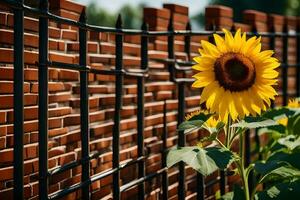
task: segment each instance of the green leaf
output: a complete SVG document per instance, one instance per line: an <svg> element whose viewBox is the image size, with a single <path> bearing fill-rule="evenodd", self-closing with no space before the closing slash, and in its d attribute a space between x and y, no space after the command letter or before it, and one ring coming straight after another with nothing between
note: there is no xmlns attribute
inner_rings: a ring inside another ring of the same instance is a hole
<svg viewBox="0 0 300 200"><path fill-rule="evenodd" d="M300 196L300 180L296 180L298 181L290 182L286 182L277 184L273 186L268 189L261 192L258 192L255 196L255 200L286 200L288 199L293 200Z"/></svg>
<svg viewBox="0 0 300 200"><path fill-rule="evenodd" d="M300 114L298 114L293 116L289 118L288 117L288 121L287 128L290 134L295 134L300 135Z"/></svg>
<svg viewBox="0 0 300 200"><path fill-rule="evenodd" d="M286 127L281 124L277 125L267 127L267 128L266 132L273 132L274 131L279 133L284 134L286 130Z"/></svg>
<svg viewBox="0 0 300 200"><path fill-rule="evenodd" d="M290 165L298 169L300 169L300 152L290 154L283 152L279 151L281 152L277 152L272 155L268 160L269 161L280 161L289 163Z"/></svg>
<svg viewBox="0 0 300 200"><path fill-rule="evenodd" d="M280 180L285 181L289 181L289 182L300 178L300 171L297 169L290 166L282 166L273 170L264 176L262 182L273 181L278 181Z"/></svg>
<svg viewBox="0 0 300 200"><path fill-rule="evenodd" d="M218 169L225 169L233 160L233 154L229 151L226 150L222 148L214 147L204 149L197 146L193 147L183 147L176 149L171 149L168 155L167 160L167 166L170 167L177 163L181 161L185 162L188 165L199 172L203 175L206 176L212 173Z"/></svg>
<svg viewBox="0 0 300 200"><path fill-rule="evenodd" d="M202 128L203 123L207 121L213 114L206 114L202 112L198 113L200 114L195 115L188 120L183 122L178 126L178 130L176 131L182 131L191 129L195 129Z"/></svg>
<svg viewBox="0 0 300 200"><path fill-rule="evenodd" d="M283 138L278 139L278 143L285 146L286 147L291 150L293 150L298 147L300 147L300 137L297 137L293 135L289 135Z"/></svg>
<svg viewBox="0 0 300 200"><path fill-rule="evenodd" d="M206 121L198 120L193 120L191 121L185 121L180 124L178 128L178 131L182 131L190 129L201 128L203 124Z"/></svg>
<svg viewBox="0 0 300 200"><path fill-rule="evenodd" d="M288 163L276 160L272 160L270 161L265 162L261 161L256 162L254 166L254 170L259 174L263 176L264 176L274 170L280 167L285 166L288 164Z"/></svg>
<svg viewBox="0 0 300 200"><path fill-rule="evenodd" d="M277 122L271 119L268 119L260 117L246 117L245 119L237 123L231 125L231 127L235 127L248 128L250 129L255 128L265 127L278 125Z"/></svg>
<svg viewBox="0 0 300 200"><path fill-rule="evenodd" d="M278 108L270 109L262 114L262 117L270 119L273 119L279 116L284 115L288 117L292 116L299 111L296 111L298 110L287 108L289 107L282 107Z"/></svg>
<svg viewBox="0 0 300 200"><path fill-rule="evenodd" d="M207 156L211 157L214 161L220 170L221 169L226 169L228 165L232 162L234 157L233 156L232 152L227 150L223 148L215 147L210 147L205 149L207 152L206 151Z"/></svg>
<svg viewBox="0 0 300 200"><path fill-rule="evenodd" d="M229 192L222 196L221 199L222 200L245 200L245 195L243 189L238 185L234 185L233 190L232 192Z"/></svg>
<svg viewBox="0 0 300 200"><path fill-rule="evenodd" d="M200 120L205 122L206 121L214 114L207 114L203 112L198 113L200 114L195 115L191 118L187 121L189 121Z"/></svg>
<svg viewBox="0 0 300 200"><path fill-rule="evenodd" d="M210 135L201 139L200 142L211 142L215 140L218 136L220 132L223 128L226 125L222 122L219 122L216 127L205 127L204 125L204 127L208 132L209 130Z"/></svg>

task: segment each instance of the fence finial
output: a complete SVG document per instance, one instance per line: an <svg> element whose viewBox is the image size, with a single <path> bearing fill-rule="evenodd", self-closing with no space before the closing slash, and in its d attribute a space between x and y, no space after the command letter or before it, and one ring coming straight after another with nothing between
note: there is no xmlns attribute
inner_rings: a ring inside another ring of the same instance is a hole
<svg viewBox="0 0 300 200"><path fill-rule="evenodd" d="M141 30L146 31L148 30L148 26L145 20L143 20L143 22L141 26Z"/></svg>
<svg viewBox="0 0 300 200"><path fill-rule="evenodd" d="M191 30L192 29L190 21L188 21L186 25L186 30Z"/></svg>
<svg viewBox="0 0 300 200"><path fill-rule="evenodd" d="M174 31L173 20L173 15L171 15L168 26L168 31Z"/></svg>
<svg viewBox="0 0 300 200"><path fill-rule="evenodd" d="M121 14L119 14L116 22L116 28L122 28L122 19Z"/></svg>
<svg viewBox="0 0 300 200"><path fill-rule="evenodd" d="M83 23L86 23L87 19L86 13L85 9L83 9L80 15L79 21Z"/></svg>

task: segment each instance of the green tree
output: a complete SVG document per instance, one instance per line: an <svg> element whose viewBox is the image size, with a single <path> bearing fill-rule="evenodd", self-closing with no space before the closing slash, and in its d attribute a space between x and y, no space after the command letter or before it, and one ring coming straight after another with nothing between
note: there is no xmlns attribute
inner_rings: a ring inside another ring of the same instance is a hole
<svg viewBox="0 0 300 200"><path fill-rule="evenodd" d="M289 15L295 15L299 16L300 14L300 0L288 0L288 1L287 5L288 4L286 12Z"/></svg>
<svg viewBox="0 0 300 200"><path fill-rule="evenodd" d="M243 11L248 9L252 9L268 13L283 14L285 14L288 7L288 1L286 0L211 0L211 4L215 4L227 6L233 8L234 14L234 20L238 22L242 22L243 16ZM300 0L295 0L298 1Z"/></svg>
<svg viewBox="0 0 300 200"><path fill-rule="evenodd" d="M107 11L103 8L99 7L95 1L94 1L90 3L87 8L87 22L90 24L102 26L111 26L111 27L115 25L116 17L117 16L113 13Z"/></svg>
<svg viewBox="0 0 300 200"><path fill-rule="evenodd" d="M117 15L120 13L122 17L123 25L124 28L128 28L132 29L135 28L139 29L141 25L142 17L142 9L141 9L144 5L140 4L136 6L132 6L128 4L126 4L120 8L117 12L112 12L105 9L97 5L96 1L93 1L88 5L87 10L87 20L89 24L97 25L102 26L107 26L111 27L115 26L116 18L117 20Z"/></svg>

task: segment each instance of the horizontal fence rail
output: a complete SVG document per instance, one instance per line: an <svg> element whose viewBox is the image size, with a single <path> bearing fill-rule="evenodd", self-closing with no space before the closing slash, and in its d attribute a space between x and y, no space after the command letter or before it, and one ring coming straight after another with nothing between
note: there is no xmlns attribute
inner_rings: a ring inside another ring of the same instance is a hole
<svg viewBox="0 0 300 200"><path fill-rule="evenodd" d="M186 87L195 80L184 76L177 78L177 73L189 70L195 63L190 60L186 61L176 60L175 56L174 41L175 36L184 36L185 51L190 59L190 45L192 36L211 36L215 33L224 34L219 31L192 31L189 22L185 30L180 31L174 30L172 17L167 31L149 31L146 22L142 23L141 30L123 29L121 15L117 19L115 28L90 25L86 23L86 15L83 11L78 22L48 12L48 0L41 0L38 9L24 5L22 0L1 0L14 10L14 98L19 100L14 105L14 138L23 138L24 109L23 102L24 96L23 89L24 43L23 45L24 27L23 23L24 12L34 16L39 19L39 59L38 64L39 88L38 92L39 98L39 111L38 115L39 123L39 199L58 199L80 189L82 199L91 199L90 184L111 175L113 176L113 200L121 199L121 193L133 187L138 185L138 200L145 199L145 183L156 177L161 177L162 199L168 199L168 171L166 164L168 131L167 126L167 104L165 100L163 109L162 158L161 169L152 174L146 174L145 167L146 154L144 149L145 91L145 83L149 74L149 61L155 61L166 65L170 73L170 81L176 83L178 106L177 124L183 122L186 111L185 106L185 99ZM61 69L69 69L79 71L80 75L80 110L81 156L78 160L52 170L48 170L48 67L53 67ZM99 157L103 152L91 154L89 148L90 137L88 78L89 73L115 76L115 99L113 135L113 164L112 169L95 175L90 176L90 160ZM137 136L138 158L120 165L120 126L122 106L122 95L124 76L130 76L136 79L137 83ZM48 20L78 27L79 35L79 64L72 64L50 61L48 57ZM300 53L300 32L288 32L286 27L284 32L257 32L253 30L248 36L258 35L262 37L270 38L270 48L275 49L275 38L281 38L283 44L281 73L283 105L287 105L288 95L288 75L287 71L289 67L296 67L297 96L300 94L300 73L299 69ZM115 69L107 70L92 69L87 63L87 31L93 31L101 33L116 33L115 41L116 45L115 54ZM131 70L123 69L123 39L125 35L137 35L141 36L140 63L140 69ZM19 200L24 198L24 189L23 173L24 169L23 154L23 139L14 141L14 199ZM82 168L81 182L65 189L49 194L49 178L60 173L79 166ZM167 39L168 59L148 59L148 52L149 38L166 35ZM220 178L205 184L204 177L197 175L197 200L205 199L205 188L213 184L220 184L222 195L226 190L226 170L220 173ZM120 184L120 170L135 164L138 166L138 178L128 183ZM186 196L186 176L184 163L179 163L178 190L178 199L183 200ZM297 38L297 64L288 65L288 38ZM178 146L186 146L184 132L178 132ZM247 153L247 163L250 164L250 138L246 138ZM257 135L255 141L259 146L259 139Z"/></svg>

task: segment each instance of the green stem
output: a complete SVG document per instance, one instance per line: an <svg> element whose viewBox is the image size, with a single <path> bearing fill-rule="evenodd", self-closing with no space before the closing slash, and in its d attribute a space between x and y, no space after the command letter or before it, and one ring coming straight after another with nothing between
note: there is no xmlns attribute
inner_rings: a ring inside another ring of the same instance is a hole
<svg viewBox="0 0 300 200"><path fill-rule="evenodd" d="M239 162L237 162L237 164L240 176L241 176L244 188L245 198L246 200L250 200L249 188L248 184L248 180L247 173L244 167L244 138L244 134L240 134L239 148L240 156Z"/></svg>
<svg viewBox="0 0 300 200"><path fill-rule="evenodd" d="M229 150L230 148L230 140L232 132L232 130L230 126L231 126L232 122L231 118L232 117L228 116L228 120L225 131L225 145Z"/></svg>

